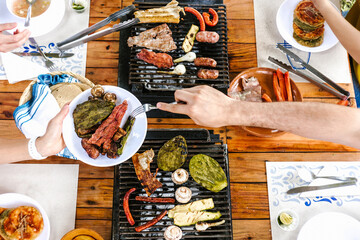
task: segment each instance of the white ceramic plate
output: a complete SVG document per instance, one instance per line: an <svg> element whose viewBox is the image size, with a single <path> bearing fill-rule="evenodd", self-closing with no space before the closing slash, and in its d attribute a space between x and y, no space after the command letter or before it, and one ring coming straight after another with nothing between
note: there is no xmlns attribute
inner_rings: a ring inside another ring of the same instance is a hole
<svg viewBox="0 0 360 240"><path fill-rule="evenodd" d="M276 18L277 27L279 32L284 39L285 40L294 47L300 50L308 52L321 52L330 49L338 43L338 40L326 22L325 23L324 41L320 46L316 47L307 47L300 44L296 42L296 41L293 37L293 18L294 11L300 0L285 0L282 4L278 10ZM336 9L335 5L333 5Z"/></svg>
<svg viewBox="0 0 360 240"><path fill-rule="evenodd" d="M13 208L21 206L30 206L34 207L38 209L42 215L44 222L44 227L42 232L38 238L35 239L40 240L49 240L50 236L50 223L47 215L45 211L38 202L31 198L25 195L16 193L8 193L4 194L0 194L0 207L7 208Z"/></svg>
<svg viewBox="0 0 360 240"><path fill-rule="evenodd" d="M65 13L65 0L52 0L50 5L48 9L42 14L38 16L31 19L29 30L31 31L31 37L37 37L45 34L55 29L59 25L63 18ZM17 29L22 30L26 28L24 26L25 22L25 18L21 18L11 13L7 6L7 2L12 0L0 0L0 23L17 22L18 24Z"/></svg>
<svg viewBox="0 0 360 240"><path fill-rule="evenodd" d="M111 159L106 156L101 155L96 159L91 159L81 145L81 138L78 137L75 131L73 116L73 112L77 105L86 101L91 94L91 89L88 89L76 97L71 103L69 108L69 112L63 123L63 135L65 143L68 148L73 155L80 160L90 165L101 167L104 167L117 165L127 160L135 154L141 146L145 138L147 130L147 119L145 113L138 115L126 144L122 155L115 159ZM128 104L128 108L122 120L120 127L123 127L130 113L136 108L141 105L140 101L131 93L121 88L113 86L103 86L105 92L115 93L117 97L116 105L118 105L127 99Z"/></svg>
<svg viewBox="0 0 360 240"><path fill-rule="evenodd" d="M309 240L313 239L320 240L360 240L360 222L354 218L348 215L342 213L336 212L326 212L317 215L307 221L301 229L298 236L297 240Z"/></svg>

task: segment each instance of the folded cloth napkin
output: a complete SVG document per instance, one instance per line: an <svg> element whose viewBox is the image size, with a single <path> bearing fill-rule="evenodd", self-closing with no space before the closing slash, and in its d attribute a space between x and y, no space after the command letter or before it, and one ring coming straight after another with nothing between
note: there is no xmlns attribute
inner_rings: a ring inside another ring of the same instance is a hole
<svg viewBox="0 0 360 240"><path fill-rule="evenodd" d="M49 70L42 66L36 63L32 62L27 59L18 56L12 53L0 53L5 72L6 72L6 76L10 84L25 80L36 78L38 75L47 73L50 71Z"/></svg>
<svg viewBox="0 0 360 240"><path fill-rule="evenodd" d="M55 98L51 93L50 86L60 83L66 82L71 83L79 82L79 80L65 74L61 75L57 75L53 76L49 74L38 75L38 80L32 87L32 96L30 100L24 104L16 108L13 114L15 121L16 125L26 138L31 138L41 136L45 134L47 126L49 122L60 110L60 108ZM59 156L76 159L70 151L66 148L57 155Z"/></svg>
<svg viewBox="0 0 360 240"><path fill-rule="evenodd" d="M345 196L359 196L360 192L359 183L355 184L357 185L353 185L336 188L326 189L301 193L300 197L304 197L331 196L338 196L336 197ZM327 165L318 172L319 173L313 172L318 176L328 176L351 177L358 177L355 175L343 175L344 173L339 170L336 166L332 165ZM314 180L308 185L311 186L318 186L337 183L341 183L342 181L327 179L326 179L319 178Z"/></svg>

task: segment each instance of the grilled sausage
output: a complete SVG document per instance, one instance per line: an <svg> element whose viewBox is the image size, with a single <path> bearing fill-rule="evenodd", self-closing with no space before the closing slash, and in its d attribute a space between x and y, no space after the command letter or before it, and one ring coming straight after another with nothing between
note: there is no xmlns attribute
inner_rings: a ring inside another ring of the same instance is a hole
<svg viewBox="0 0 360 240"><path fill-rule="evenodd" d="M200 78L205 79L217 79L219 75L219 71L218 70L208 69L201 69L197 72L197 76Z"/></svg>
<svg viewBox="0 0 360 240"><path fill-rule="evenodd" d="M217 66L217 62L213 59L211 58L199 57L201 58L196 58L194 61L195 66L200 66L211 67L215 68Z"/></svg>
<svg viewBox="0 0 360 240"><path fill-rule="evenodd" d="M220 37L218 33L211 31L199 31L196 36L196 40L199 42L214 43L218 42Z"/></svg>
<svg viewBox="0 0 360 240"><path fill-rule="evenodd" d="M81 143L82 147L83 147L89 156L91 158L96 159L100 154L100 152L95 145L88 143L89 139L90 138L83 138L81 141Z"/></svg>

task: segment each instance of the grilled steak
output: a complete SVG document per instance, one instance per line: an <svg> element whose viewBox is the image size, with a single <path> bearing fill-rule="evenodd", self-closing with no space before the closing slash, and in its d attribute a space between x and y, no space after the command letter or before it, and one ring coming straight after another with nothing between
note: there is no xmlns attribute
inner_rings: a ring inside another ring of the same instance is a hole
<svg viewBox="0 0 360 240"><path fill-rule="evenodd" d="M151 51L145 50L147 49L142 49L141 52L136 55L138 59L142 60L146 62L154 65L159 68L171 68L173 65L173 61L171 56L165 53L156 53Z"/></svg>
<svg viewBox="0 0 360 240"><path fill-rule="evenodd" d="M217 65L217 63L214 59L210 58L200 57L201 58L196 58L194 61L194 65L197 66L213 67L214 69Z"/></svg>
<svg viewBox="0 0 360 240"><path fill-rule="evenodd" d="M150 149L141 154L136 153L132 158L136 174L138 178L145 190L148 196L152 196L150 195L155 192L156 189L162 187L162 183L156 179L156 173L155 176L150 172L150 164L153 160L154 156L154 150Z"/></svg>
<svg viewBox="0 0 360 240"><path fill-rule="evenodd" d="M131 47L135 45L140 47L144 47L152 50L156 50L164 52L168 52L177 48L175 43L172 37L172 33L170 29L167 24L163 24L158 26L140 33L138 36L130 37L127 42L129 47Z"/></svg>
<svg viewBox="0 0 360 240"><path fill-rule="evenodd" d="M87 153L90 158L96 159L100 154L100 152L96 146L92 144L88 143L89 139L90 138L84 138L81 140L81 144L84 149Z"/></svg>

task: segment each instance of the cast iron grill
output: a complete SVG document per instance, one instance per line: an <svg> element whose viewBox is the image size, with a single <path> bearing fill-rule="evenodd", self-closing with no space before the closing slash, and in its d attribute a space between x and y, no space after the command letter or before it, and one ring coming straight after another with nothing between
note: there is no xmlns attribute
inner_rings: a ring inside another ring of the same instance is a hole
<svg viewBox="0 0 360 240"><path fill-rule="evenodd" d="M187 3L183 1L179 2L181 7L190 6L195 8L200 12L208 12L209 7L217 11L219 18L218 24L214 27L205 27L209 31L216 31L220 36L219 41L214 44L200 43L196 41L192 51L196 53L198 57L210 57L216 60L218 64L215 69L219 70L219 77L216 79L201 79L196 76L199 69L204 67L195 67L193 63L183 62L187 70L186 74L181 76L164 74L160 74L156 72L158 69L154 66L136 58L136 54L141 51L141 47L128 48L127 43L128 37L138 35L143 31L150 29L161 24L138 24L127 30L121 31L120 38L119 73L119 86L129 90L143 103L147 102L153 104L160 100L167 102L173 101L174 90L191 87L199 85L208 85L216 88L225 93L229 86L229 70L228 57L227 34L226 5L222 4L215 4L209 1L191 1ZM167 24L172 32L172 36L176 44L177 49L167 53L175 59L185 54L182 48L182 43L192 24L199 26L199 22L194 15L187 13L185 17L181 12L181 20L179 24ZM138 10L142 10L159 7L166 5L170 1L144 2L140 0L133 3ZM153 115L159 116L157 111L150 113L150 118ZM177 65L175 63L171 70Z"/></svg>
<svg viewBox="0 0 360 240"><path fill-rule="evenodd" d="M175 192L178 187L183 186L189 187L193 193L192 201L213 197L215 208L208 211L220 211L222 215L221 219L227 221L223 225L211 228L203 232L197 232L194 226L182 227L183 235L183 239L233 239L232 233L231 206L228 162L227 151L227 146L223 144L218 135L214 135L210 132L204 129L154 129L148 131L146 139L138 152L141 153L151 148L153 149L156 155L154 161L151 165L151 172L155 174L156 168L156 159L157 153L161 146L168 140L176 136L181 135L187 140L188 150L187 162L182 167L188 171L188 163L191 157L197 154L202 153L208 155L217 160L225 172L228 180L228 187L217 193L210 192L195 182L190 176L188 181L182 185L175 185L171 179L171 172L167 172L159 170L157 177L162 183L163 187L156 190L152 197L174 197ZM166 216L154 226L139 233L134 230L134 227L144 224L159 214L165 209L169 210L178 204L164 204L139 202L134 200L136 195L147 196L140 183L136 175L131 159L115 167L114 189L113 212L112 240L127 239L164 239L163 234L167 226L173 225L173 221ZM135 226L131 227L126 218L123 208L123 198L126 192L134 187L138 190L131 195L129 203L130 210L135 221Z"/></svg>

